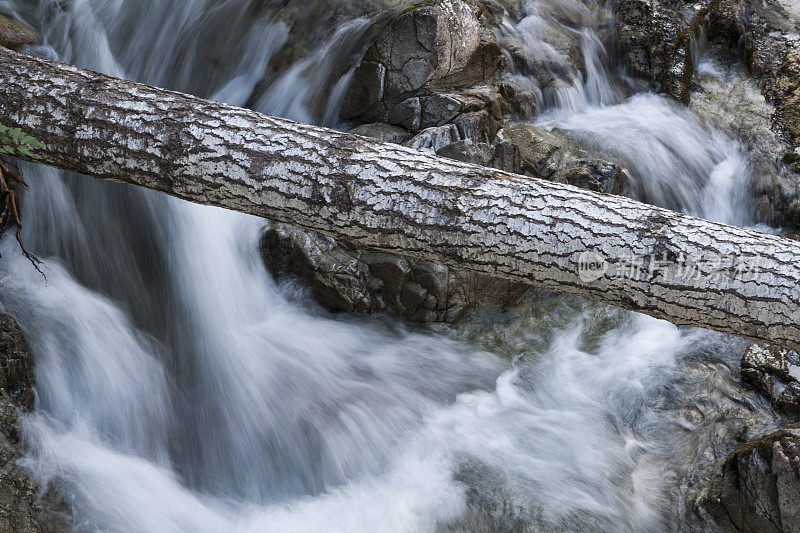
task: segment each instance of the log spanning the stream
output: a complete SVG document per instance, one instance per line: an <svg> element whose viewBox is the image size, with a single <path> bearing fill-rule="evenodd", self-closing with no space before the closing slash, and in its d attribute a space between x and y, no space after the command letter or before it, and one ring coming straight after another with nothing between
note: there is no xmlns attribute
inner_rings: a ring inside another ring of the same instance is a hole
<svg viewBox="0 0 800 533"><path fill-rule="evenodd" d="M248 110L115 78L0 48L0 122L33 134L45 145L28 160L102 179L141 186L194 202L222 207L317 231L362 247L371 247L586 297L684 325L703 327L800 349L800 242L698 219L631 200L436 157L412 149L277 118Z"/></svg>

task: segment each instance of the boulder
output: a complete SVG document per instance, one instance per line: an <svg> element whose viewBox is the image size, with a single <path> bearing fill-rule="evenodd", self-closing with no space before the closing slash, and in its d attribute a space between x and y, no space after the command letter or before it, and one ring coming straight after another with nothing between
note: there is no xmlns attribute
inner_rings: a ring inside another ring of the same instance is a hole
<svg viewBox="0 0 800 533"><path fill-rule="evenodd" d="M521 80L504 80L499 83L497 87L502 99L502 111L504 115L509 115L526 119L533 119L537 113L538 101L541 97L541 93L537 91L538 87L533 87Z"/></svg>
<svg viewBox="0 0 800 533"><path fill-rule="evenodd" d="M792 382L788 384L777 398L775 402L776 406L782 411L796 417L796 416L800 415L800 383Z"/></svg>
<svg viewBox="0 0 800 533"><path fill-rule="evenodd" d="M694 57L691 50L693 29L685 14L681 10L681 2L668 2L661 0L620 0L617 12L617 31L625 62L633 75L648 81L656 91L668 94L685 104L689 102L692 79L694 72Z"/></svg>
<svg viewBox="0 0 800 533"><path fill-rule="evenodd" d="M422 105L419 97L413 97L402 101L393 107L389 112L387 116L388 122L405 128L412 131L420 130L422 115Z"/></svg>
<svg viewBox="0 0 800 533"><path fill-rule="evenodd" d="M745 533L783 533L800 532L800 425L794 424L765 436L749 441L732 452L724 464L721 473L708 493L700 500L700 506L725 529Z"/></svg>
<svg viewBox="0 0 800 533"><path fill-rule="evenodd" d="M386 69L384 65L371 61L362 61L353 73L347 90L341 113L343 118L347 120L369 115L373 118L379 117L380 113L370 113L370 110L378 109L383 104L386 78Z"/></svg>
<svg viewBox="0 0 800 533"><path fill-rule="evenodd" d="M369 314L378 308L370 293L369 268L358 260L358 253L339 244L334 240L320 234L309 232L284 224L272 224L263 233L260 245L263 259L269 271L277 278L288 275L292 275L304 281L315 300L328 309L354 313Z"/></svg>
<svg viewBox="0 0 800 533"><path fill-rule="evenodd" d="M800 356L794 351L774 346L764 346L757 344L752 344L744 353L741 363L741 371L742 381L747 385L765 396L779 409L790 415L800 415L798 409L800 398Z"/></svg>
<svg viewBox="0 0 800 533"><path fill-rule="evenodd" d="M278 279L290 276L301 280L310 290L316 301L330 311L366 314L381 311L410 322L453 322L459 320L476 304L505 305L519 298L527 289L526 285L488 277L376 250L357 250L317 233L308 232L283 224L272 224L265 229L261 241L261 252L267 268Z"/></svg>
<svg viewBox="0 0 800 533"><path fill-rule="evenodd" d="M38 43L39 39L35 32L29 28L4 16L0 15L0 46L8 48L15 49L24 45L32 45Z"/></svg>
<svg viewBox="0 0 800 533"><path fill-rule="evenodd" d="M469 140L464 140L449 144L438 150L437 155L464 162L495 168L513 173L521 173L521 159L518 147L512 143L504 142L497 142L493 144L483 143L475 143Z"/></svg>
<svg viewBox="0 0 800 533"><path fill-rule="evenodd" d="M561 183L566 183L596 191L614 194L623 193L625 182L625 175L622 168L615 164L595 159L586 154L567 139L556 132L547 131L528 123L524 123L502 129L498 135L498 139L512 144L518 147L521 158L522 173Z"/></svg>
<svg viewBox="0 0 800 533"><path fill-rule="evenodd" d="M470 141L457 141L437 150L437 155L464 162L485 166L489 167L494 155L494 148L487 143L474 143Z"/></svg>
<svg viewBox="0 0 800 533"><path fill-rule="evenodd" d="M408 8L386 26L369 48L360 64L356 67L346 92L340 114L343 120L366 122L389 122L412 130L443 124L458 114L459 102L448 101L449 96L440 93L474 85L493 75L501 66L502 54L494 34L482 25L483 12L474 0L426 0Z"/></svg>
<svg viewBox="0 0 800 533"><path fill-rule="evenodd" d="M496 140L493 145L493 156L489 166L511 173L518 174L522 174L522 157L518 146L508 141Z"/></svg>
<svg viewBox="0 0 800 533"><path fill-rule="evenodd" d="M426 150L435 152L452 143L464 140L464 138L456 125L452 124L428 128L422 131L404 143L402 143L406 146L420 150Z"/></svg>

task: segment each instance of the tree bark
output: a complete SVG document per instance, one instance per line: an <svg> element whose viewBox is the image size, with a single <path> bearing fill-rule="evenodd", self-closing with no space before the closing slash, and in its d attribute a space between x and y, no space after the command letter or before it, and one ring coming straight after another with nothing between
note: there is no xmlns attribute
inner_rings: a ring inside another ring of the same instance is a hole
<svg viewBox="0 0 800 533"><path fill-rule="evenodd" d="M32 133L45 145L29 160L103 179L143 186L194 202L218 206L292 224L364 247L371 247L579 295L684 325L703 327L800 349L800 242L694 218L630 200L436 157L419 151L261 114L253 111L127 81L0 49L0 122ZM592 281L578 267L588 251L608 262L609 273ZM658 269L652 258L674 262L699 257L699 274L679 277L675 269ZM760 257L759 272L741 272L736 266ZM718 257L730 265L719 272Z"/></svg>

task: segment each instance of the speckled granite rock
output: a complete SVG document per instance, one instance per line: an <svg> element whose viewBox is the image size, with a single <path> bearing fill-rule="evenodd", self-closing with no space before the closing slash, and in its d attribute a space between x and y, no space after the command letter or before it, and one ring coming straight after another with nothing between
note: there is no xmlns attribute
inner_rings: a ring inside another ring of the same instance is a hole
<svg viewBox="0 0 800 533"><path fill-rule="evenodd" d="M0 46L13 49L17 48L24 45L31 45L38 43L38 37L35 32L29 28L4 16L0 15Z"/></svg>

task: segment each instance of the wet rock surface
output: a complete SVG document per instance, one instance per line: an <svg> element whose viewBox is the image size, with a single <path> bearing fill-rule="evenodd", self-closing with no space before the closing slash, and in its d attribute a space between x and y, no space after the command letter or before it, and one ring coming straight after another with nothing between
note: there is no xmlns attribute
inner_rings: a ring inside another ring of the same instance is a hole
<svg viewBox="0 0 800 533"><path fill-rule="evenodd" d="M752 439L738 447L730 453L708 491L701 497L698 507L701 513L706 513L726 531L749 532L800 532L800 424L794 423L779 430ZM753 344L746 350L741 363L742 382L768 399L774 407L788 418L796 420L800 413L800 357L796 352L773 346L764 346Z"/></svg>
<svg viewBox="0 0 800 533"><path fill-rule="evenodd" d="M761 82L764 95L775 107L773 119L776 130L780 132L793 149L800 144L800 94L797 89L800 84L800 41L798 20L787 12L781 4L772 0L757 2L745 0L720 0L711 3L708 18L710 39L726 44L734 50L741 51L748 67Z"/></svg>
<svg viewBox="0 0 800 533"><path fill-rule="evenodd" d="M800 355L791 350L781 348L776 346L753 344L746 351L741 362L741 374L743 382L768 398L775 406L788 414L797 415L800 398L800 380Z"/></svg>
<svg viewBox="0 0 800 533"><path fill-rule="evenodd" d="M796 13L787 11L783 5L771 0L760 2L741 0L719 0L710 4L708 19L709 38L726 46L740 55L753 76L757 79L764 97L774 108L771 120L773 131L779 136L780 146L772 150L777 171L755 173L754 191L762 217L771 223L795 229L800 228L800 156L797 151L800 144L800 27Z"/></svg>
<svg viewBox="0 0 800 533"><path fill-rule="evenodd" d="M760 135L751 147L754 153L753 192L759 214L765 222L790 228L800 228L800 154L797 150L800 145L800 25L797 11L788 3L782 4L778 1L724 0L690 2L623 0L619 3L617 28L624 62L634 76L648 81L654 90L671 95L683 103L689 103L698 80L693 50L703 28L708 42L734 57L741 58L769 104L774 107L769 121L774 134Z"/></svg>
<svg viewBox="0 0 800 533"><path fill-rule="evenodd" d="M748 152L750 159L752 181L750 187L752 198L760 219L778 226L797 228L800 223L800 180L794 168L785 162L788 146L773 124L774 107L766 99L757 80L752 77L741 64L718 46L713 51L714 59L710 67L698 72L698 84L692 95L690 107L696 114L713 125L732 133Z"/></svg>
<svg viewBox="0 0 800 533"><path fill-rule="evenodd" d="M527 285L487 277L375 250L356 250L322 235L305 231L283 224L271 224L264 232L261 242L261 252L268 269L277 278L292 276L299 278L306 284L317 302L330 311L364 314L382 312L412 322L451 322L459 320L477 303L504 305L514 301L528 289Z"/></svg>
<svg viewBox="0 0 800 533"><path fill-rule="evenodd" d="M32 409L34 400L33 385L33 361L22 333L14 319L8 315L0 313L0 531L20 533L31 533L45 531L66 531L65 522L60 515L55 495L50 491L42 500L38 496L39 486L17 462L22 456L19 450L21 436L18 417L21 412Z"/></svg>
<svg viewBox="0 0 800 533"><path fill-rule="evenodd" d="M648 80L656 91L668 94L685 104L689 102L692 79L694 72L694 58L691 49L693 27L692 22L692 14L682 12L682 3L654 2L646 0L621 0L618 6L617 17L617 27L619 38L625 61L634 76Z"/></svg>
<svg viewBox="0 0 800 533"><path fill-rule="evenodd" d="M17 448L20 442L20 430L17 416L19 411L31 409L33 402L33 379L31 359L24 338L15 321L8 315L0 314L0 531L36 532L41 531L34 508L37 485L16 462L22 456Z"/></svg>
<svg viewBox="0 0 800 533"><path fill-rule="evenodd" d="M399 144L409 139L411 135L408 131L403 128L384 123L373 123L356 126L348 133L376 139L383 142L387 142Z"/></svg>
<svg viewBox="0 0 800 533"><path fill-rule="evenodd" d="M714 487L701 503L701 508L710 515L726 530L748 533L759 533L772 532L779 533L800 531L800 424L794 424L775 432L748 442L736 449L728 458Z"/></svg>

